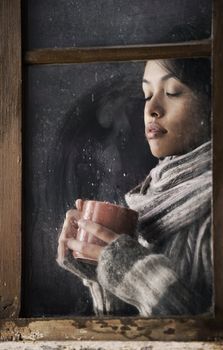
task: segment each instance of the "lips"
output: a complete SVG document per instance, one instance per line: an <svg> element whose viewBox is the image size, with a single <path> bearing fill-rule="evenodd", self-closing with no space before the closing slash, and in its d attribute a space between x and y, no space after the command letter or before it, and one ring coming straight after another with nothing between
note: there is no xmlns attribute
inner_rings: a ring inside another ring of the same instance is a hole
<svg viewBox="0 0 223 350"><path fill-rule="evenodd" d="M146 135L148 139L153 139L161 137L168 132L167 131L167 130L157 123L155 122L146 124Z"/></svg>

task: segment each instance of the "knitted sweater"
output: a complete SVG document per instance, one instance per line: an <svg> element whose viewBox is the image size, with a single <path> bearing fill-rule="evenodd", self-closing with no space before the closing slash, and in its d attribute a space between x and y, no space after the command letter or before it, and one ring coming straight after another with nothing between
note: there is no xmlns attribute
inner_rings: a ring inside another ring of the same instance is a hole
<svg viewBox="0 0 223 350"><path fill-rule="evenodd" d="M99 283L88 284L92 292L96 311L113 313L119 301L123 301L136 307L141 316L161 315L187 315L211 312L212 306L212 252L211 229L211 196L212 190L211 181L211 143L207 142L186 155L169 157L161 161L151 172L144 182L126 196L126 201L129 206L139 212L138 236L137 240L124 234L103 249L97 268L97 278ZM99 289L95 292L96 284ZM106 298L112 301L107 303ZM110 297L105 296L106 291Z"/></svg>
<svg viewBox="0 0 223 350"><path fill-rule="evenodd" d="M93 265L85 264L73 258L72 254L68 251L63 261L58 261L61 267L80 277L85 285L89 287L93 300L94 310L97 315L107 314L124 315L133 310L144 316L157 315L161 316L201 314L211 312L213 304L212 267L211 206L212 183L211 160L211 143L207 142L191 152L181 156L166 157L153 169L143 183L126 195L126 201L129 207L139 212L139 219L136 239L123 234L104 248L100 256L97 269Z"/></svg>

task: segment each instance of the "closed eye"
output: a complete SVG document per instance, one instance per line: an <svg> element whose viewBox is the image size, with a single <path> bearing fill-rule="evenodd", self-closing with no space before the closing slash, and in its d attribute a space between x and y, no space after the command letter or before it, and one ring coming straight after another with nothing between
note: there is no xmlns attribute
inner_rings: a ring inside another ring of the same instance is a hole
<svg viewBox="0 0 223 350"><path fill-rule="evenodd" d="M152 96L153 95L146 97L144 99L145 103L146 102L151 100Z"/></svg>
<svg viewBox="0 0 223 350"><path fill-rule="evenodd" d="M170 97L176 97L181 95L181 92L172 93L168 92L166 92L166 95Z"/></svg>

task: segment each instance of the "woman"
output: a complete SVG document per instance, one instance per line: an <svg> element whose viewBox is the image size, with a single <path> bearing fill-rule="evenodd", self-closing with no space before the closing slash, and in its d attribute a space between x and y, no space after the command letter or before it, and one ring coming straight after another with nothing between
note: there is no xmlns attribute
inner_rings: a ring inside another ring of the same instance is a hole
<svg viewBox="0 0 223 350"><path fill-rule="evenodd" d="M121 235L91 221L79 220L82 203L80 199L76 201L77 210L69 210L59 240L57 261L61 266L82 278L85 285L89 286L94 301L95 313L100 314L110 313L115 314L125 309L126 303L135 307L141 316L160 315L184 315L211 312L212 303L211 210L211 153L210 132L210 62L206 59L186 59L184 60L152 60L147 62L143 78L143 89L145 97L145 107L144 112L145 132L152 154L159 159L158 165L152 170L143 183L126 195L126 201L129 207L139 212L138 234L137 241L125 234ZM75 238L78 226L103 240L108 245L104 247L78 242ZM71 254L74 250L98 260L97 270L89 265L78 262Z"/></svg>

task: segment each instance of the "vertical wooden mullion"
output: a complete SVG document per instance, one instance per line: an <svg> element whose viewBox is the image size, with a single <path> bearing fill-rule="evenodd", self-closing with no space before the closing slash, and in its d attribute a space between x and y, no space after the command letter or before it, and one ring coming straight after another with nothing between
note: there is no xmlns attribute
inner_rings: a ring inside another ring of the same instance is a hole
<svg viewBox="0 0 223 350"><path fill-rule="evenodd" d="M20 303L21 263L21 158L21 5L20 0L1 0L0 3L0 318L14 317L18 316Z"/></svg>
<svg viewBox="0 0 223 350"><path fill-rule="evenodd" d="M223 0L214 0L214 14L213 37L213 180L214 178L213 187L213 221L214 225L213 229L214 235L214 251L215 291L215 313L217 318L223 318L223 100L222 96L223 90L223 71L222 67L223 59L223 21L222 17L223 9Z"/></svg>

